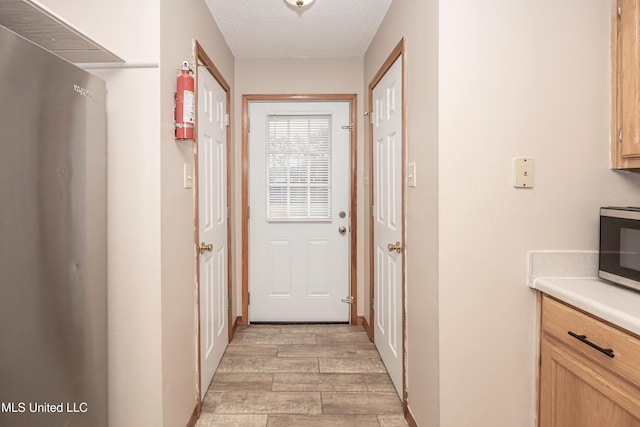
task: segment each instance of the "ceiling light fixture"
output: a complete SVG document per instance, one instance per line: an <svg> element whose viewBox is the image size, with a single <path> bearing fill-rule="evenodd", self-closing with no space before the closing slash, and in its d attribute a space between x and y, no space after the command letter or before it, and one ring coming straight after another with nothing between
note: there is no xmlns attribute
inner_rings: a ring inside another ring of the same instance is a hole
<svg viewBox="0 0 640 427"><path fill-rule="evenodd" d="M314 0L284 0L288 3L293 6L297 6L299 8L310 5Z"/></svg>

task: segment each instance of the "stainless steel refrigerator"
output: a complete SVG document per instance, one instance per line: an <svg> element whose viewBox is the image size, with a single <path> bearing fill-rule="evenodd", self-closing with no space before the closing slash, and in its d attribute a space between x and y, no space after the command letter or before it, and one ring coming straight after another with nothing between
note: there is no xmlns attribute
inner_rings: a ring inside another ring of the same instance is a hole
<svg viewBox="0 0 640 427"><path fill-rule="evenodd" d="M105 86L104 82L0 26L0 426L103 427L107 425L106 259L106 169Z"/></svg>

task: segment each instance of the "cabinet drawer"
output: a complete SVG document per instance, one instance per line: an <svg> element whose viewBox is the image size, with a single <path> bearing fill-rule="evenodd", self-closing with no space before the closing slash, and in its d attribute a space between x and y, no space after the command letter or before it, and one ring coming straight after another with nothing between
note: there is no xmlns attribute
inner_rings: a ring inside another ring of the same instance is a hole
<svg viewBox="0 0 640 427"><path fill-rule="evenodd" d="M544 296L542 306L542 332L547 335L574 349L596 363L610 370L640 388L640 339L624 331L548 297ZM590 343L603 349L612 349L614 357L610 357L589 344ZM584 342L568 333L570 332L578 336L583 336Z"/></svg>

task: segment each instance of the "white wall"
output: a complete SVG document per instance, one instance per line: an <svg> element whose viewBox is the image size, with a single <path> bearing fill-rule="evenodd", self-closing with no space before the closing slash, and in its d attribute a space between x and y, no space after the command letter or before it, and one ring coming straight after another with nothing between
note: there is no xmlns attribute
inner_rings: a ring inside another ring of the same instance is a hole
<svg viewBox="0 0 640 427"><path fill-rule="evenodd" d="M609 171L610 81L610 2L572 0L559 3L552 1L513 2L501 0L480 3L468 1L440 2L440 288L442 425L477 425L477 419L490 426L534 425L534 330L535 302L533 292L526 288L526 252L532 249L597 249L598 206L610 204L635 205L640 201L640 176ZM525 191L512 188L512 158L528 155L536 160L536 187ZM465 412L458 410L464 401ZM477 351L485 347L495 351ZM490 384L491 394L484 389Z"/></svg>
<svg viewBox="0 0 640 427"><path fill-rule="evenodd" d="M108 356L109 426L133 425L142 426L162 426L161 362L160 259L160 155L158 119L159 113L159 70L140 70L115 70L93 71L97 75L106 80L108 95L107 111L108 154ZM136 117L137 126L131 126L131 117Z"/></svg>
<svg viewBox="0 0 640 427"><path fill-rule="evenodd" d="M161 133L159 141L161 148L161 212L162 254L161 259L162 281L162 346L163 414L164 426L185 426L196 405L195 383L197 376L194 367L196 359L194 317L195 306L194 257L194 190L183 188L183 164L193 165L193 142L176 142L173 137L173 117L176 76L183 60L193 61L192 40L197 39L229 84L233 86L234 67L233 58L204 1L200 0L162 0L160 4L161 10L161 32L160 125Z"/></svg>
<svg viewBox="0 0 640 427"><path fill-rule="evenodd" d="M162 385L160 257L160 174L159 85L160 73L158 67L148 69L90 70L107 82L108 244L108 358L109 420L111 426L133 425L154 427L162 424ZM150 0L100 2L90 1L80 3L69 0L41 0L37 3L129 63L157 63L159 59L159 4Z"/></svg>
<svg viewBox="0 0 640 427"><path fill-rule="evenodd" d="M242 94L357 94L357 102L358 134L357 138L358 200L362 200L363 190L364 152L362 130L364 125L363 116L363 58L339 58L335 59L235 59L235 89L233 114L237 119L234 126L236 144L235 151L235 192L240 196L242 188L241 150L242 130ZM358 223L358 294L357 313L362 316L364 309L364 300L362 296L364 292L364 249L362 237L365 230L363 226L366 208L362 205L357 217ZM237 244L235 257L237 261L236 268L237 286L235 300L237 313L242 313L241 286L242 269L241 258L241 247ZM235 202L235 210L237 212L236 235L241 236L241 198L238 196Z"/></svg>
<svg viewBox="0 0 640 427"><path fill-rule="evenodd" d="M526 287L526 251L533 249L595 249L597 245L597 207L605 204L640 204L640 180L637 175L611 171L608 163L610 82L609 65L609 3L590 0L512 2L505 0L447 2L396 0L363 59L274 61L233 59L202 2L191 0L189 20L195 22L193 30L235 90L233 115L239 119L242 93L301 93L346 92L359 94L359 121L362 117L364 89L395 44L406 34L408 50L408 160L418 163L418 188L407 190L409 232L407 246L409 407L420 426L534 426L534 413L535 295ZM190 243L192 208L189 192L180 188L182 164L191 160L191 147L175 143L171 137L173 73L191 53L190 32L173 23L178 6L169 1L85 2L80 6L69 0L40 0L41 4L129 62L159 62L162 49L162 69L95 71L106 80L109 93L109 367L110 425L160 426L185 424L195 402L185 394L195 381L195 372L182 363L196 356L188 333L193 327L193 260ZM519 191L511 187L512 158L526 155L536 159L536 187ZM359 247L359 293L368 281L363 249ZM364 139L359 136L359 195L363 195ZM235 145L234 189L240 192L240 144ZM366 201L360 213L358 235L364 237ZM240 262L236 262L236 301L239 305ZM234 140L241 141L240 120L234 120ZM368 315L360 298L358 313ZM235 202L236 217L240 213L239 197Z"/></svg>
<svg viewBox="0 0 640 427"><path fill-rule="evenodd" d="M106 80L108 93L108 231L109 425L114 426L130 426L149 427L186 425L196 405L194 289L193 191L182 189L183 163L194 164L192 143L178 143L173 140L173 96L177 71L183 60L193 61L192 39L196 37L232 86L234 71L233 58L204 2L197 0L177 2L144 0L103 2L91 0L80 3L69 0L42 0L38 3L107 49L122 57L129 66L156 64L153 68L94 70L90 71Z"/></svg>
<svg viewBox="0 0 640 427"><path fill-rule="evenodd" d="M438 184L439 180L438 147L438 76L438 3L434 0L425 1L395 0L365 55L365 85L369 84L395 46L406 35L408 77L406 98L407 102L407 123L408 161L417 163L417 187L406 189L407 207L406 273L408 353L407 368L409 395L409 408L420 426L438 426L440 406L439 383L439 302L438 261L439 239L438 221L439 215ZM369 283L369 267L367 258L366 283ZM366 205L370 204L367 196Z"/></svg>
<svg viewBox="0 0 640 427"><path fill-rule="evenodd" d="M609 30L610 6L607 2L570 0L561 3L550 1L513 2L504 0L426 3L395 0L365 58L365 79L369 78L397 39L407 34L409 66L409 160L418 163L418 188L408 190L409 394L409 406L419 425L442 426L535 426L535 295L526 286L526 252L534 249L596 250L597 246L598 206L610 204L634 205L640 202L640 176L609 170L610 71ZM521 190L512 188L512 158L530 156L536 160L536 183L533 189ZM423 223L437 221L437 232ZM426 267L436 259L435 273ZM438 353L430 351L435 336ZM431 140L435 128L438 136Z"/></svg>

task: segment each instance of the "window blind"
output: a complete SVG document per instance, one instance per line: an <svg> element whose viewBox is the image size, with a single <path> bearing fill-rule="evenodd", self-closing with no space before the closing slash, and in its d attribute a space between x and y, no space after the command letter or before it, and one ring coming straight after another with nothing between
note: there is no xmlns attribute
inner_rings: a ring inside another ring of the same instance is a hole
<svg viewBox="0 0 640 427"><path fill-rule="evenodd" d="M267 166L266 170L267 194L267 221L331 220L331 115L268 115L267 120Z"/></svg>

